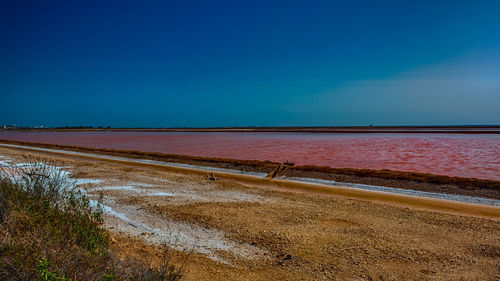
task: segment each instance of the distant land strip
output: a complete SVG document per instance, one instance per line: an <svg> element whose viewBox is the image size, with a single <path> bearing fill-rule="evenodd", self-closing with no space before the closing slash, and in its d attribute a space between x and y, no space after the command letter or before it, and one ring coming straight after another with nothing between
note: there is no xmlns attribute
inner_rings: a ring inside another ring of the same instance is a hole
<svg viewBox="0 0 500 281"><path fill-rule="evenodd" d="M297 126L283 127L208 127L192 128L188 127L172 128L128 128L94 127L85 127L83 126L77 127L34 128L30 127L7 127L1 130L6 132L11 131L21 132L24 131L44 131L67 132L72 131L76 132L83 131L100 131L123 132L281 132L324 133L424 133L428 134L437 133L441 134L445 133L454 134L500 134L500 125L487 125L483 126L473 125L463 125L459 126L328 126L306 127Z"/></svg>
<svg viewBox="0 0 500 281"><path fill-rule="evenodd" d="M408 172L388 170L378 170L347 168L336 168L325 166L304 165L306 166L291 166L282 176L312 178L328 180L339 182L373 185L407 189L460 195L475 196L500 200L500 181L484 179L456 177L415 172ZM253 172L269 173L279 167L282 163L267 161L204 157L129 150L123 150L89 147L63 145L4 140L0 139L0 143L12 144L48 148L56 148L73 151L84 152L89 152L107 155L142 159L146 159L169 162L223 168Z"/></svg>

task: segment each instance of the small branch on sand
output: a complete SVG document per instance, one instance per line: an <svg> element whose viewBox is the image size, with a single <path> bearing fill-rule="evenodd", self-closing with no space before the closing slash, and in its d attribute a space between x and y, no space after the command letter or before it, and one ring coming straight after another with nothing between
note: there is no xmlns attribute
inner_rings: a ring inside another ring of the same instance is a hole
<svg viewBox="0 0 500 281"><path fill-rule="evenodd" d="M213 181L220 180L216 178L214 174L215 173L211 173L211 175L208 175L207 173L206 177L208 180Z"/></svg>

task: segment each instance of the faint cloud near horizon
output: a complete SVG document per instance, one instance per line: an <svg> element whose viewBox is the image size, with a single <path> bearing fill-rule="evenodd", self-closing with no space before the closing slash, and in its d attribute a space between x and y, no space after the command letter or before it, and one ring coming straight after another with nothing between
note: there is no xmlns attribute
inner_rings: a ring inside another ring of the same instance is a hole
<svg viewBox="0 0 500 281"><path fill-rule="evenodd" d="M500 124L500 61L498 56L485 58L469 57L436 65L416 68L391 77L381 79L350 81L328 91L309 96L307 101L300 101L295 100L285 106L285 110L297 116L312 116L341 125L359 125L376 124L380 125L403 124Z"/></svg>

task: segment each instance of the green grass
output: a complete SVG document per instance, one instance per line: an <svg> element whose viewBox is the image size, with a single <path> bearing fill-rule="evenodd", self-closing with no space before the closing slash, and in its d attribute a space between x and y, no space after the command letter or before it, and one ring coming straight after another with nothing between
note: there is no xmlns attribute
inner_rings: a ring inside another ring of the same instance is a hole
<svg viewBox="0 0 500 281"><path fill-rule="evenodd" d="M78 192L69 178L65 177L64 172L37 160L25 168L13 170L4 169L0 174L0 280L42 280L46 281L79 280L177 280L181 277L180 270L168 262L156 267L151 266L151 262L147 260L143 261L131 260L121 261L109 249L109 233L103 226L103 214L100 206L91 206L89 199Z"/></svg>

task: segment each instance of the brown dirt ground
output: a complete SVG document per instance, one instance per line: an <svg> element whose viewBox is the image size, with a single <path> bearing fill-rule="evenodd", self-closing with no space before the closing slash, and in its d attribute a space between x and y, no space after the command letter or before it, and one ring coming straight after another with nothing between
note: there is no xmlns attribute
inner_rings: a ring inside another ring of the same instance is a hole
<svg viewBox="0 0 500 281"><path fill-rule="evenodd" d="M192 191L198 195L233 193L253 194L271 200L255 201L194 200L169 197L120 196L119 200L142 209L158 220L168 218L198 226L222 231L227 239L257 247L266 251L264 256L253 259L248 259L227 255L229 265L215 261L202 254L176 251L177 263L184 264L185 280L500 280L500 220L470 217L413 209L366 201L323 195L272 190L261 186L244 185L228 180L209 181L202 175L176 173L143 167L135 167L99 161L83 160L60 156L45 156L57 160L63 166L73 166L73 175L78 177L148 182L162 179L177 182L171 189L179 193L194 186L200 186ZM113 236L112 248L114 253L123 257L157 257L160 249L156 246L147 243L146 239L111 229ZM19 160L20 152L0 147L0 154Z"/></svg>

